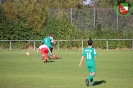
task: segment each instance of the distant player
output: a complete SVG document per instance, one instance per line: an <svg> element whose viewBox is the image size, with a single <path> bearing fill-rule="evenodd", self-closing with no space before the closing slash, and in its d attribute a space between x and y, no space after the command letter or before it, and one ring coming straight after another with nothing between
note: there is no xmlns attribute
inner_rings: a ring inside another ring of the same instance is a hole
<svg viewBox="0 0 133 88"><path fill-rule="evenodd" d="M42 44L43 43L49 47L50 49L52 47L51 42L50 34L48 34L47 37L46 37L42 40Z"/></svg>
<svg viewBox="0 0 133 88"><path fill-rule="evenodd" d="M52 53L53 49L53 44L57 44L56 43L53 37L52 38L52 34L49 34L49 36L51 40L51 46L50 50ZM60 58L56 55L54 55L52 56L56 59Z"/></svg>
<svg viewBox="0 0 133 88"><path fill-rule="evenodd" d="M43 44L47 45L50 50L51 50L52 47L51 42L50 35L48 33L47 37L45 37L42 41ZM50 53L48 53L48 56L50 56Z"/></svg>
<svg viewBox="0 0 133 88"><path fill-rule="evenodd" d="M46 47L46 45L42 43L42 46L41 44L37 50L38 53L39 49L42 55L42 59L44 63L46 63L48 58L49 58L48 53L49 51L51 56L52 55L53 55L48 47L47 45Z"/></svg>
<svg viewBox="0 0 133 88"><path fill-rule="evenodd" d="M89 82L90 80L90 84L94 86L94 83L93 78L95 75L96 70L96 66L94 58L96 58L96 51L93 47L92 49L92 44L93 42L90 38L88 41L88 47L83 49L85 50L82 51L81 61L80 59L79 67L80 67L82 66L82 62L85 56L86 60L86 63L87 69L90 74L89 77L84 81L86 81L86 85L89 86Z"/></svg>
<svg viewBox="0 0 133 88"><path fill-rule="evenodd" d="M47 37L46 37L41 41L46 45L47 45L49 49L51 52L51 54L53 49L52 43L55 43L55 41L54 41L52 36L50 35L52 34L48 34ZM52 55L55 59L58 59L58 56L56 55ZM50 52L48 52L49 60L51 55L50 53Z"/></svg>

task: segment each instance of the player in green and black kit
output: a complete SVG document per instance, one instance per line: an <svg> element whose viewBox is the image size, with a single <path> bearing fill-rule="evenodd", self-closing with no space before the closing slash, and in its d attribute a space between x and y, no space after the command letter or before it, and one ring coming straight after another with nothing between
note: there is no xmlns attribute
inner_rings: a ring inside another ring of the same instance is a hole
<svg viewBox="0 0 133 88"><path fill-rule="evenodd" d="M85 56L86 60L86 65L89 73L90 73L89 77L84 81L86 81L86 85L89 86L89 80L92 86L93 85L94 87L94 83L93 78L95 74L96 70L96 66L94 58L96 58L96 51L93 47L92 49L92 44L93 42L90 38L88 41L88 47L86 48L84 48L83 52L82 50L82 55L79 65L79 67L81 67L83 59L84 59Z"/></svg>

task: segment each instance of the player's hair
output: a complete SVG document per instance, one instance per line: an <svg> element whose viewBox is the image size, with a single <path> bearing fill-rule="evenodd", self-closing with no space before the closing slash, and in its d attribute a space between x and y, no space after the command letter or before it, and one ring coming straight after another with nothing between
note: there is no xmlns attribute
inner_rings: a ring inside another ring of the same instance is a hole
<svg viewBox="0 0 133 88"><path fill-rule="evenodd" d="M88 41L88 45L92 45L93 41L91 40L91 36Z"/></svg>
<svg viewBox="0 0 133 88"><path fill-rule="evenodd" d="M53 35L49 33L48 36L52 36Z"/></svg>

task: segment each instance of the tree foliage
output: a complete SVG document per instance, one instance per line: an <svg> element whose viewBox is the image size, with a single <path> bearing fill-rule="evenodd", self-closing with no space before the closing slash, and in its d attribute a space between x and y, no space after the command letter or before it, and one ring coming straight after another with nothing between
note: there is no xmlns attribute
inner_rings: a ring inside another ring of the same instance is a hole
<svg viewBox="0 0 133 88"><path fill-rule="evenodd" d="M71 24L71 23L64 18L59 19L51 18L50 18L45 28L44 29L44 34L47 35L49 33L51 33L53 36L54 37L58 40L68 40L75 39L75 34L76 30L75 29Z"/></svg>
<svg viewBox="0 0 133 88"><path fill-rule="evenodd" d="M86 8L91 8L93 7L86 6L82 6L79 8L79 2L81 2L84 0L6 0L5 2L1 4L0 11L0 34L1 40L23 40L30 39L28 40L35 39L42 39L49 33L51 33L55 39L59 40L63 40L82 39L88 39L90 36L94 38L123 38L123 32L120 30L109 30L106 28L102 29L101 27L100 29L97 27L93 29L90 27L93 26L93 17L87 16L80 10L82 9L86 10ZM76 11L78 12L73 13L74 20L75 19L79 19L78 17L81 17L80 19L81 19L80 21L76 20L75 25L77 26L81 25L81 29L87 29L82 24L85 22L83 21L87 21L87 26L88 24L91 26L89 26L91 30L79 30L70 23L70 21L68 21L67 17L64 16L65 13L61 12L62 13L57 13L58 15L54 17L53 16L48 14L48 13L51 9L55 11L60 9L61 10L65 9L70 9L70 8L80 9ZM112 8L115 2L121 0L96 0L96 7L99 8ZM62 43L62 46L67 47L70 45L77 46L81 45L74 42L70 42L72 43ZM100 41L98 47L105 48L103 42L104 41ZM125 33L125 35L128 35L127 38L132 38L132 32L131 32L128 34ZM118 47L113 41L111 47L113 48ZM126 0L126 2L130 2L133 0ZM120 46L122 42L121 41L118 45ZM81 16L82 14L85 15L82 17ZM89 11L87 10L88 12L86 13L89 13ZM83 17L86 16L87 18ZM125 45L127 44L126 42Z"/></svg>
<svg viewBox="0 0 133 88"><path fill-rule="evenodd" d="M49 8L60 9L75 8L77 6L78 2L78 0L20 0L16 1L18 0L14 0L12 1L8 0L4 3L3 7L5 12L6 17L11 18L17 18L25 20L28 26L34 29L34 31L39 33L40 32L41 32L47 21L47 12Z"/></svg>

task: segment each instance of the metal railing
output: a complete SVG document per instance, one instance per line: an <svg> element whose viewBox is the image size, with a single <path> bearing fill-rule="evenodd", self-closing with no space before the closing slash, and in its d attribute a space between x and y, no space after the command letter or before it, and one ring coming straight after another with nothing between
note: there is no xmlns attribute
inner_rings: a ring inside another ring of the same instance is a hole
<svg viewBox="0 0 133 88"><path fill-rule="evenodd" d="M35 43L40 42L42 41L40 40L0 40L0 44L2 42L9 42L9 46L8 44L9 48L9 50L13 50L12 45L13 47L13 42L33 42L33 50L35 51L37 47L36 48L37 44ZM132 41L131 44L132 48L131 48L133 51L133 39L93 39L93 41L102 41L100 40L105 41L106 41L105 44L106 42L105 46L107 51L109 50L109 41ZM83 51L84 46L84 42L85 42L89 39L82 39L84 40L80 39L76 39L74 40L56 40L57 44L57 50L60 51L60 42L73 42L71 41L75 42L73 41L77 42L81 42L81 47Z"/></svg>

